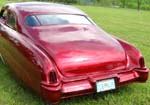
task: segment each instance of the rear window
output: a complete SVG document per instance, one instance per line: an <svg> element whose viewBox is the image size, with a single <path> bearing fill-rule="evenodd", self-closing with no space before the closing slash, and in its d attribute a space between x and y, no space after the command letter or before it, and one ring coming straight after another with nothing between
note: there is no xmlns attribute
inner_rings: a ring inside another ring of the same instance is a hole
<svg viewBox="0 0 150 105"><path fill-rule="evenodd" d="M25 19L25 23L30 26L41 26L50 25L65 24L92 24L90 20L84 16L80 15L73 15L59 14L51 15L47 14L49 15L37 15L29 16Z"/></svg>

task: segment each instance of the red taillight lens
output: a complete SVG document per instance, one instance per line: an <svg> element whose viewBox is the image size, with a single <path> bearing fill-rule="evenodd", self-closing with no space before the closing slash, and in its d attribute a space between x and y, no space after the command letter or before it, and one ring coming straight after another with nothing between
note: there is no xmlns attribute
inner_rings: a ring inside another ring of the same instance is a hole
<svg viewBox="0 0 150 105"><path fill-rule="evenodd" d="M49 75L49 79L50 83L54 84L55 83L57 82L57 76L55 71L50 71Z"/></svg>
<svg viewBox="0 0 150 105"><path fill-rule="evenodd" d="M145 67L145 62L143 57L141 57L139 61L140 67L143 68Z"/></svg>

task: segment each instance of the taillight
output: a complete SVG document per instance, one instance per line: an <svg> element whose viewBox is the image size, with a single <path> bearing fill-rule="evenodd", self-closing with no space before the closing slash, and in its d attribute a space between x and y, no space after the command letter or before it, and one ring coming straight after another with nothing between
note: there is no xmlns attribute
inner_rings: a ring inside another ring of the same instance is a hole
<svg viewBox="0 0 150 105"><path fill-rule="evenodd" d="M49 82L53 84L57 82L57 76L55 71L50 71L49 76Z"/></svg>
<svg viewBox="0 0 150 105"><path fill-rule="evenodd" d="M145 67L145 62L143 57L141 57L139 61L140 67L143 68Z"/></svg>

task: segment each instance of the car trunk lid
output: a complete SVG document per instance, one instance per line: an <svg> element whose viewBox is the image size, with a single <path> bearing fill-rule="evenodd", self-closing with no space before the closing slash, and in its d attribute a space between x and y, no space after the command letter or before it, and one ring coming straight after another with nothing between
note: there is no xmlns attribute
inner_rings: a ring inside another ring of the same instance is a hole
<svg viewBox="0 0 150 105"><path fill-rule="evenodd" d="M125 52L123 48L118 41L111 36L94 26L80 25L55 25L48 28L44 27L40 27L36 28L35 29L38 35L39 36L36 36L38 40L38 44L52 57L61 73L66 76L77 76L86 75L94 73L99 73L113 71L118 70L122 70L126 68L126 56Z"/></svg>

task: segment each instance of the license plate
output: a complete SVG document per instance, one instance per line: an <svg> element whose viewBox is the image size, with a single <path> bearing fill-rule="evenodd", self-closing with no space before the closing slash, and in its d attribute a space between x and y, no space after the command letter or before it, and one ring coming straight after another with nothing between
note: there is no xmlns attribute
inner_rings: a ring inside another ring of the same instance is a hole
<svg viewBox="0 0 150 105"><path fill-rule="evenodd" d="M108 79L96 82L96 91L98 92L102 92L115 89L115 81L113 77L112 79Z"/></svg>

